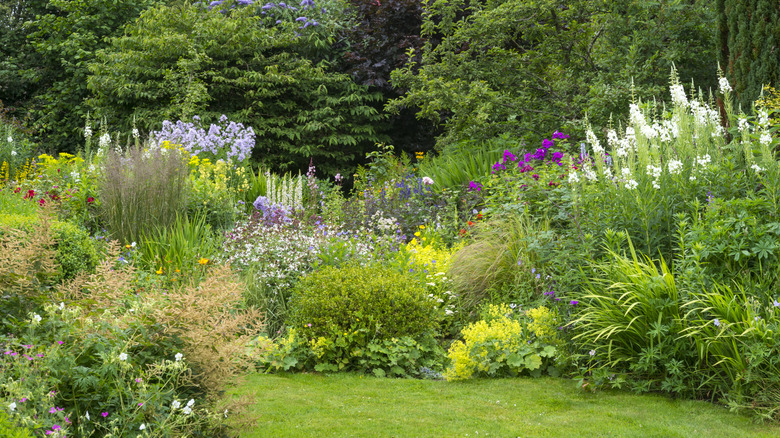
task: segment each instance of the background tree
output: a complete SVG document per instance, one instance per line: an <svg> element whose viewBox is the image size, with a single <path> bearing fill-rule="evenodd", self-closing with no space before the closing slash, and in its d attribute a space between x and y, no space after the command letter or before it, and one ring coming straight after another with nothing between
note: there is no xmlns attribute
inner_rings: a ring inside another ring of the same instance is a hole
<svg viewBox="0 0 780 438"><path fill-rule="evenodd" d="M340 29L341 12L336 2L329 3L324 9L310 1L295 7L256 4L232 9L228 1L212 10L188 5L155 7L146 11L135 24L129 26L124 36L112 39L110 47L98 53L88 82L96 97L92 102L102 115L127 126L134 118L142 130L159 129L162 120L188 120L198 114L205 123L214 122L223 114L232 120L252 127L257 135L254 158L279 170L305 170L310 158L327 174L343 173L377 141L384 141L372 126L383 117L371 104L381 98L380 93L372 93L345 74L333 71L328 61L335 36Z"/></svg>
<svg viewBox="0 0 780 438"><path fill-rule="evenodd" d="M87 65L98 49L106 45L105 38L119 34L125 24L137 18L142 10L157 2L153 0L118 0L109 2L98 0L53 0L47 1L34 0L10 3L14 12L9 19L10 29L22 30L18 35L10 35L10 47L3 49L14 52L0 74L0 99L16 107L16 115L28 115L37 140L48 149L72 152L81 142L80 135L88 109L84 101L89 95L86 85Z"/></svg>
<svg viewBox="0 0 780 438"><path fill-rule="evenodd" d="M418 0L349 0L349 10L355 17L355 23L344 30L342 39L338 46L344 52L338 61L338 69L350 75L357 83L368 86L372 90L382 92L383 99L375 104L378 109L382 109L388 100L401 96L405 91L390 84L390 75L393 70L403 67L408 61L407 54L410 49L415 49L417 61L424 41L420 34L423 14L423 4ZM396 151L426 151L433 148L436 132L434 125L428 120L419 120L415 118L416 108L403 108L376 127L388 135L392 144L396 146Z"/></svg>
<svg viewBox="0 0 780 438"><path fill-rule="evenodd" d="M778 86L780 82L780 2L773 0L717 0L718 24L719 55L721 64L732 81L737 98L744 111L749 111L753 102L757 99L764 85Z"/></svg>
<svg viewBox="0 0 780 438"><path fill-rule="evenodd" d="M488 139L505 132L528 142L535 142L559 129L574 131L581 129L585 113L596 126L607 124L611 115L621 115L633 93L636 97L651 96L667 85L671 64L686 65L684 80L693 78L699 85L713 82L716 66L712 63L710 80L700 82L709 54L714 58L714 14L705 1L614 1L504 0L494 1L432 0L428 4L422 35L427 39L419 66L413 61L393 73L394 85L409 89L407 94L389 103L388 108L395 111L406 106L419 107L418 116L442 122L446 133L438 140L441 146L463 139Z"/></svg>
<svg viewBox="0 0 780 438"><path fill-rule="evenodd" d="M30 32L31 26L24 24L34 19L36 15L45 13L46 0L8 0L0 3L0 102L9 117L21 119L25 118L27 106L35 89L35 79L29 66L39 63L34 49L30 44L27 37Z"/></svg>

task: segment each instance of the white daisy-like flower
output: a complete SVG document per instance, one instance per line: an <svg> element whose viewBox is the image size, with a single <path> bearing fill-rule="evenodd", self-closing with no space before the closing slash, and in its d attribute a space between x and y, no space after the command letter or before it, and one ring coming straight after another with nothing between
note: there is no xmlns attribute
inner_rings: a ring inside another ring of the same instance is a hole
<svg viewBox="0 0 780 438"><path fill-rule="evenodd" d="M139 430L145 430L146 428L145 424L143 423L142 423L139 428Z"/></svg>
<svg viewBox="0 0 780 438"><path fill-rule="evenodd" d="M195 404L195 400L193 399L192 399L188 401L187 406L187 407L191 407Z"/></svg>
<svg viewBox="0 0 780 438"><path fill-rule="evenodd" d="M16 409L16 405L17 406L15 402L11 402L8 406L8 407L12 412Z"/></svg>
<svg viewBox="0 0 780 438"><path fill-rule="evenodd" d="M177 353L175 356L175 361L179 361L183 358L183 354L181 353Z"/></svg>
<svg viewBox="0 0 780 438"><path fill-rule="evenodd" d="M174 400L171 404L171 409L173 410L178 409L181 405L179 401L178 400Z"/></svg>
<svg viewBox="0 0 780 438"><path fill-rule="evenodd" d="M8 143L12 143L13 141L12 135L11 137L10 134L7 138Z"/></svg>
<svg viewBox="0 0 780 438"><path fill-rule="evenodd" d="M185 415L188 415L192 413L192 409L189 407L184 407L182 410Z"/></svg>
<svg viewBox="0 0 780 438"><path fill-rule="evenodd" d="M16 156L17 154L18 153L14 150L11 151L11 156ZM10 140L10 137L9 138Z"/></svg>
<svg viewBox="0 0 780 438"><path fill-rule="evenodd" d="M124 352L119 354L119 359L122 361L126 361L128 357L126 353L125 354Z"/></svg>
<svg viewBox="0 0 780 438"><path fill-rule="evenodd" d="M39 323L42 321L42 317L38 314L37 313L33 313L31 317L31 320L35 323Z"/></svg>

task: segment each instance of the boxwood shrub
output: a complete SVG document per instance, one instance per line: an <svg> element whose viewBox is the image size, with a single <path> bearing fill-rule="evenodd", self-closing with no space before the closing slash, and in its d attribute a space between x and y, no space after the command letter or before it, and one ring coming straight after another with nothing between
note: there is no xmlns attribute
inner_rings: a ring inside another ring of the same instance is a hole
<svg viewBox="0 0 780 438"><path fill-rule="evenodd" d="M425 286L415 278L394 268L376 265L365 266L349 265L341 267L327 267L303 277L295 287L291 298L289 326L303 331L308 338L328 337L365 330L370 339L389 339L406 336L416 337L437 327L436 302L428 296Z"/></svg>

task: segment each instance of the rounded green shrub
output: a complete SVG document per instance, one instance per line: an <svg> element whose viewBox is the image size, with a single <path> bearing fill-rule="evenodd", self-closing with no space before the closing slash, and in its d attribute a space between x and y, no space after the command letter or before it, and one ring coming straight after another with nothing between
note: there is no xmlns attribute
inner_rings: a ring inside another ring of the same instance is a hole
<svg viewBox="0 0 780 438"><path fill-rule="evenodd" d="M99 262L100 258L96 242L90 236L88 232L69 222L53 221L51 230L56 241L56 251L55 260L61 266L63 278L67 279L75 277L79 273L93 271ZM8 229L21 229L30 232L34 223L38 220L36 216L12 215L0 214L0 236Z"/></svg>
<svg viewBox="0 0 780 438"><path fill-rule="evenodd" d="M428 296L425 286L415 278L393 268L376 265L362 266L348 265L343 267L327 267L303 277L295 287L291 298L289 326L302 330L308 338L323 337L366 330L371 338L380 339L408 336L414 337L435 328L437 324L436 302Z"/></svg>

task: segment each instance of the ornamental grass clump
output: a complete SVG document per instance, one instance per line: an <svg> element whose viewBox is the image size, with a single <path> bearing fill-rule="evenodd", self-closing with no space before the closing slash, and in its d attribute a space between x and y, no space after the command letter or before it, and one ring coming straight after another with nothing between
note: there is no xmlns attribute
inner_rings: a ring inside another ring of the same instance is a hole
<svg viewBox="0 0 780 438"><path fill-rule="evenodd" d="M495 304L503 302L524 305L541 296L544 290L544 279L541 278L543 265L535 251L529 247L529 238L534 235L549 232L547 224L535 224L526 215L483 223L474 232L473 241L460 249L453 255L447 275L452 278L454 291L462 297L464 307L473 312L484 300L488 299Z"/></svg>
<svg viewBox="0 0 780 438"><path fill-rule="evenodd" d="M150 234L156 229L169 227L177 218L185 213L187 202L187 182L189 171L187 163L178 150L132 148L122 154L110 150L105 152L103 171L98 184L98 191L100 202L100 212L108 230L112 237L122 242L140 241L144 233Z"/></svg>

